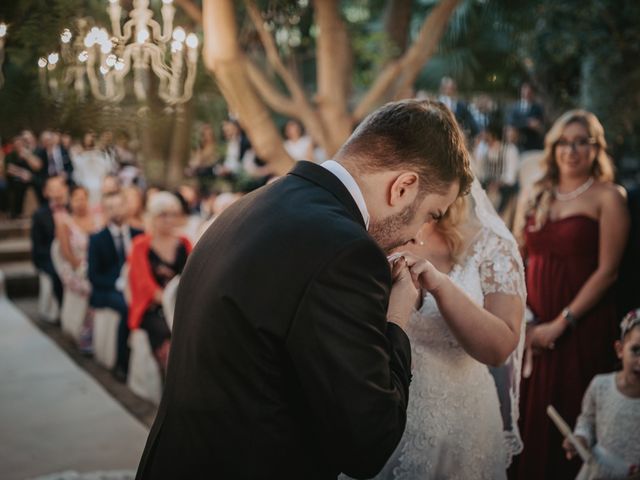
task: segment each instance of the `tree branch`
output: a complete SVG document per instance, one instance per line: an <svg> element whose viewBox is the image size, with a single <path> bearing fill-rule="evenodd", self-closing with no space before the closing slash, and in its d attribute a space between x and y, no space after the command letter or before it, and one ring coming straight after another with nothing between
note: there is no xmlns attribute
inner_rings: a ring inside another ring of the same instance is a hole
<svg viewBox="0 0 640 480"><path fill-rule="evenodd" d="M250 59L246 57L246 67L248 76L256 90L269 107L280 114L291 117L297 117L297 108L295 103L292 99L281 92L278 89L266 76L260 67L259 67Z"/></svg>
<svg viewBox="0 0 640 480"><path fill-rule="evenodd" d="M279 175L286 173L294 163L284 148L280 135L268 110L257 93L252 83L248 78L245 57L238 44L236 19L232 0L203 0L203 19L204 35L203 58L204 64L215 76L220 89L230 108L238 117L240 123L245 130L257 155L265 160L272 171Z"/></svg>
<svg viewBox="0 0 640 480"><path fill-rule="evenodd" d="M306 101L306 97L300 84L291 72L283 63L278 52L278 50L272 35L264 28L264 21L258 8L253 0L245 0L247 11L253 23L260 38L268 60L278 75L282 80L295 101Z"/></svg>
<svg viewBox="0 0 640 480"><path fill-rule="evenodd" d="M433 55L448 25L449 20L457 7L461 0L442 0L432 11L423 24L416 40L406 53L406 59L401 80L396 88L396 92L403 92L411 86L426 63Z"/></svg>
<svg viewBox="0 0 640 480"><path fill-rule="evenodd" d="M354 111L353 116L355 121L360 121L372 110L386 101L395 97L397 92L402 92L412 85L420 71L431 57L444 33L449 20L461 0L442 0L430 13L426 18L415 41L402 57L386 66L378 76L369 90L362 99Z"/></svg>
<svg viewBox="0 0 640 480"><path fill-rule="evenodd" d="M198 24L202 24L202 13L201 9L190 0L174 0L175 4L179 6L194 22Z"/></svg>

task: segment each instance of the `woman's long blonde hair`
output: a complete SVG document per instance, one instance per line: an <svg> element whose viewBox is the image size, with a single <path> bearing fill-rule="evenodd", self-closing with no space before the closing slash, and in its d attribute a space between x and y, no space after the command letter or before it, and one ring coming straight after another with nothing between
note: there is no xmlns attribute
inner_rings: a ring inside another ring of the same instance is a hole
<svg viewBox="0 0 640 480"><path fill-rule="evenodd" d="M569 124L576 123L584 126L598 151L592 166L591 173L594 179L602 181L612 181L614 177L614 169L613 164L606 152L607 145L603 126L593 113L580 109L568 111L558 118L545 137L545 146L542 161L544 176L534 184L531 194L528 199L524 213L525 221L521 222L523 228L526 223L526 218L534 215L534 229L541 229L548 220L551 206L554 196L554 190L560 179L560 173L555 156L555 148L564 130ZM523 244L523 230L515 232L519 243Z"/></svg>

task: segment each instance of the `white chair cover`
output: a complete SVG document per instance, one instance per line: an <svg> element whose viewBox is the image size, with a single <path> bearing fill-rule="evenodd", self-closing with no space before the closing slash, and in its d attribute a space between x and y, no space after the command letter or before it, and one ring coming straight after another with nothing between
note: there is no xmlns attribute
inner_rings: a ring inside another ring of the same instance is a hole
<svg viewBox="0 0 640 480"><path fill-rule="evenodd" d="M88 308L88 298L65 287L63 298L63 302L61 312L61 322L62 330L73 338L76 343L79 342Z"/></svg>
<svg viewBox="0 0 640 480"><path fill-rule="evenodd" d="M157 405L159 404L162 392L162 379L159 366L152 352L148 336L146 331L142 329L137 329L130 332L129 345L131 350L127 383L128 387L137 395Z"/></svg>
<svg viewBox="0 0 640 480"><path fill-rule="evenodd" d="M174 313L177 295L178 288L180 279L180 275L175 275L167 284L163 292L162 301L162 306L165 319L170 330L172 330Z"/></svg>
<svg viewBox="0 0 640 480"><path fill-rule="evenodd" d="M117 343L118 327L120 319L118 313L114 310L107 308L94 309L93 326L93 339L94 357L98 363L109 369L115 366L117 355Z"/></svg>
<svg viewBox="0 0 640 480"><path fill-rule="evenodd" d="M44 320L50 323L55 323L59 315L59 305L53 291L53 283L50 276L40 270L39 275L39 285L38 308L39 317Z"/></svg>

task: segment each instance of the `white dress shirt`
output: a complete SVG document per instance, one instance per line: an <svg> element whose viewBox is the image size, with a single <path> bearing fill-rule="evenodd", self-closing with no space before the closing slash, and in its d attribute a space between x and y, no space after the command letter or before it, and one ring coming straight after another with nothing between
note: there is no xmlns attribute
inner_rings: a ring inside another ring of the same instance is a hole
<svg viewBox="0 0 640 480"><path fill-rule="evenodd" d="M365 201L364 197L357 183L350 173L339 163L333 160L329 160L322 163L321 166L329 171L339 179L347 189L351 195L360 211L366 227L368 230L370 218Z"/></svg>
<svg viewBox="0 0 640 480"><path fill-rule="evenodd" d="M108 228L114 240L115 244L116 240L120 234L124 244L123 246L125 254L125 261L128 256L130 252L131 248L131 236L130 229L129 225L125 224L118 226L112 223L108 224Z"/></svg>

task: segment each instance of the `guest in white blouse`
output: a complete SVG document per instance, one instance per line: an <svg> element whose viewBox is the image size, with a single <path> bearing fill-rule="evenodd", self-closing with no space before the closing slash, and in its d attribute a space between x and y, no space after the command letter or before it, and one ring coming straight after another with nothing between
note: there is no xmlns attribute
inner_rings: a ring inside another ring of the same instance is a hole
<svg viewBox="0 0 640 480"><path fill-rule="evenodd" d="M640 478L640 399L640 308L628 314L621 323L621 338L615 345L617 356L622 362L622 370L608 374L598 375L593 379L584 396L581 415L577 419L574 433L577 440L592 451L592 460L584 464L577 478L578 480L636 478ZM576 455L576 448L566 439L563 444L569 459Z"/></svg>

